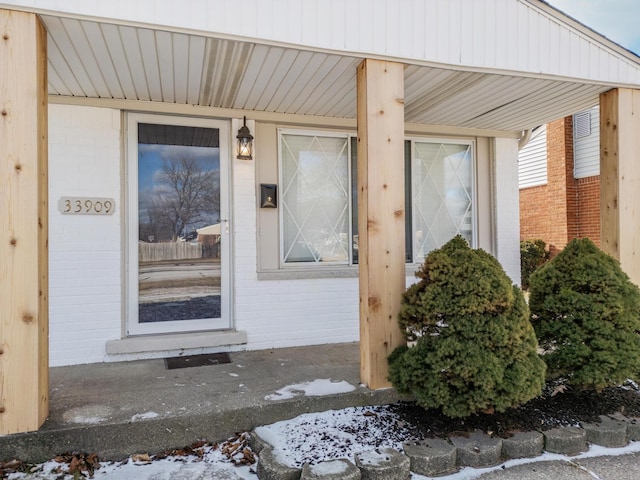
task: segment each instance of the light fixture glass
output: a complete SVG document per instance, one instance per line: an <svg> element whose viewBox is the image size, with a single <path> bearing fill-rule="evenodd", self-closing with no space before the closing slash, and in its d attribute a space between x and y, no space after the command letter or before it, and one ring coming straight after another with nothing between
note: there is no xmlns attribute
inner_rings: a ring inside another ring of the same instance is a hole
<svg viewBox="0 0 640 480"><path fill-rule="evenodd" d="M237 139L237 159L250 160L252 159L253 147L253 138L254 138L251 134L249 129L246 125L246 115L243 121L243 126L238 130Z"/></svg>

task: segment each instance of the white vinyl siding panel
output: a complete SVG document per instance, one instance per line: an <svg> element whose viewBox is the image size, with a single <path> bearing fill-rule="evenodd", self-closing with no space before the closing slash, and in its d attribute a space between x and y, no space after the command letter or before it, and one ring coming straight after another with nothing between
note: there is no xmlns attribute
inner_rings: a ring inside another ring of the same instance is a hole
<svg viewBox="0 0 640 480"><path fill-rule="evenodd" d="M518 159L518 164L519 188L525 188L547 184L547 129L545 124L535 131L527 145L519 152Z"/></svg>
<svg viewBox="0 0 640 480"><path fill-rule="evenodd" d="M165 26L176 31L213 32L224 37L243 37L251 41L304 46L316 50L348 52L356 56L376 56L500 70L520 71L628 84L640 84L640 66L619 48L600 37L594 32L563 16L543 2L532 0L484 0L480 2L465 0L378 0L267 0L239 3L235 0L222 0L212 3L202 0L189 2L145 0L133 2L70 2L63 0L9 0L4 3L93 18L107 18L147 26Z"/></svg>
<svg viewBox="0 0 640 480"><path fill-rule="evenodd" d="M576 135L576 124L574 116L574 178L581 178L599 175L600 173L599 108L595 107L587 111L590 115L590 134L586 136L580 136Z"/></svg>

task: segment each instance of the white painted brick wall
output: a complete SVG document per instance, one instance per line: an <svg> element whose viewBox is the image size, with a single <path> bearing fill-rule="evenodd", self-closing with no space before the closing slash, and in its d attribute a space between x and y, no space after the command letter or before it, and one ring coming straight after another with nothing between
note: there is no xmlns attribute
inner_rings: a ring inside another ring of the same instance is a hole
<svg viewBox="0 0 640 480"><path fill-rule="evenodd" d="M121 146L120 140L121 130L120 112L116 110L51 104L49 108L49 212L50 234L49 242L50 262L49 276L50 326L50 364L54 366L105 361L105 340L120 338L121 332L121 184L120 180ZM116 207L114 214L106 216L82 215L62 215L58 210L58 199L63 196L93 196L114 198Z"/></svg>
<svg viewBox="0 0 640 480"><path fill-rule="evenodd" d="M106 357L105 341L120 339L122 327L122 260L121 217L124 213L121 204L121 132L120 111L88 107L51 105L49 110L50 286L50 364L54 366L117 360L129 357ZM274 281L257 281L255 163L235 160L233 167L234 282L235 324L237 329L248 331L248 349L354 341L358 340L358 278ZM62 215L56 207L60 196L98 196L115 198L116 210L112 216L78 216Z"/></svg>
<svg viewBox="0 0 640 480"><path fill-rule="evenodd" d="M235 315L237 328L248 332L248 349L254 349L356 341L359 337L359 308L358 278L287 280L257 280L257 272L255 171L253 166L261 160L257 158L252 162L234 160L233 171L235 254Z"/></svg>
<svg viewBox="0 0 640 480"><path fill-rule="evenodd" d="M518 139L504 138L495 138L493 142L493 182L494 186L493 195L495 251L496 257L514 284L520 285L521 279L519 236L520 227L519 206L518 171Z"/></svg>
<svg viewBox="0 0 640 480"><path fill-rule="evenodd" d="M121 128L120 111L89 107L50 105L49 113L50 285L50 364L54 366L130 359L126 356L106 356L105 342L121 338L122 324L123 247L121 234L123 209L121 202L122 178ZM279 280L257 280L257 272L255 165L257 158L252 162L234 160L232 167L232 223L234 231L233 264L235 328L248 331L248 349L258 349L329 343L357 341L359 337L358 278ZM115 198L116 212L111 216L62 215L57 208L58 199L63 196L98 196ZM137 358L155 356L149 355L133 355ZM407 285L416 280L408 276Z"/></svg>

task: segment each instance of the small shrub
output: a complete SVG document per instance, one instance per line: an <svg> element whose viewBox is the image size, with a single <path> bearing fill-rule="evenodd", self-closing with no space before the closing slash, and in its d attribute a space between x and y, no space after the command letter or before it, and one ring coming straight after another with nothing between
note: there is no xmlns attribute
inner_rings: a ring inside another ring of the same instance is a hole
<svg viewBox="0 0 640 480"><path fill-rule="evenodd" d="M530 279L530 306L533 324L540 344L547 352L543 357L550 370L567 376L570 384L577 388L600 390L607 386L619 385L629 378L635 379L640 371L640 290L621 269L617 261L597 248L589 239L573 239L556 257L533 273Z"/></svg>
<svg viewBox="0 0 640 480"><path fill-rule="evenodd" d="M484 251L471 249L462 237L457 236L441 248L429 254L417 275L421 280L404 292L399 320L408 341L415 341L415 346L397 348L389 358L390 380L398 391L413 394L418 404L426 408L438 408L449 417L464 417L482 411L502 411L525 402L541 393L544 382L545 366L537 354L537 341L528 317L528 309L521 290L512 284L497 260Z"/></svg>
<svg viewBox="0 0 640 480"><path fill-rule="evenodd" d="M546 243L540 239L534 239L530 240L522 240L520 243L521 279L522 288L525 290L529 290L529 277L535 270L549 260L550 254L546 247Z"/></svg>

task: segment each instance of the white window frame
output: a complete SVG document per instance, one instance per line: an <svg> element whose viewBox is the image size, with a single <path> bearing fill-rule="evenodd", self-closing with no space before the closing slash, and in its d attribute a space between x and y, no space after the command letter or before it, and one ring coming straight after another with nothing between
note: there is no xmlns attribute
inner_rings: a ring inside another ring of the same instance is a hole
<svg viewBox="0 0 640 480"><path fill-rule="evenodd" d="M232 328L231 313L231 232L228 221L230 217L230 147L232 140L230 136L230 121L197 117L186 117L169 115L128 112L125 117L127 134L125 139L126 159L125 169L126 175L125 202L126 208L124 233L125 231L125 336L155 334L193 332L195 331L227 330ZM225 220L226 228L221 228L221 318L142 323L138 322L139 297L138 291L138 129L138 123L143 123L214 128L219 130L220 147L220 217Z"/></svg>

